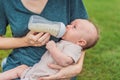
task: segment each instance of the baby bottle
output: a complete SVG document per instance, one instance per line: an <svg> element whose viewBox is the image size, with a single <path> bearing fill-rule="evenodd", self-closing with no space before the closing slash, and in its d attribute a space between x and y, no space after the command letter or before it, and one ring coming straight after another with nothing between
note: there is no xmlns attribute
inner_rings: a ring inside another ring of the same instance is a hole
<svg viewBox="0 0 120 80"><path fill-rule="evenodd" d="M57 38L59 38L63 36L66 30L65 25L61 22L57 22L48 20L40 16L34 15L33 14L30 18L28 25L28 29L35 32L47 32L51 34L53 36Z"/></svg>

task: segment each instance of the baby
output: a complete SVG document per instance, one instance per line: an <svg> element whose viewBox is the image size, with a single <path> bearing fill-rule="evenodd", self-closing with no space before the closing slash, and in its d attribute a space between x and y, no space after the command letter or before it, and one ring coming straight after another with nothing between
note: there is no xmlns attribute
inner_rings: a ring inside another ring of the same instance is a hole
<svg viewBox="0 0 120 80"><path fill-rule="evenodd" d="M54 74L58 72L58 70L55 70L48 67L48 64L57 64L61 66L68 66L75 63L79 60L81 53L81 51L92 47L97 43L99 36L98 37L98 32L96 28L90 21L81 19L80 20L70 24L66 26L66 31L62 38L62 40L60 42L56 43L54 41L50 41L46 44L46 48L49 50L45 52L40 61L33 66L34 67L29 67L26 65L22 65L15 68L7 71L0 74L0 80L8 80L18 78L19 78L20 76L21 80L38 80L39 77L44 76L48 76Z"/></svg>

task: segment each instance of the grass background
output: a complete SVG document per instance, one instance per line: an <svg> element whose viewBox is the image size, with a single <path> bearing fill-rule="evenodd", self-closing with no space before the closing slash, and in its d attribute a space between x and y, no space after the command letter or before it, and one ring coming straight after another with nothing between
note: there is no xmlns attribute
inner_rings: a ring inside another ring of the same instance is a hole
<svg viewBox="0 0 120 80"><path fill-rule="evenodd" d="M120 0L83 0L84 4L85 5L90 18L98 27L100 31L100 39L97 45L93 48L87 51L86 54L84 62L83 70L82 71L78 76L77 80L120 80L120 47L119 48L120 42L120 31L119 33L120 27L120 10L119 3L120 5ZM2 59L7 56L10 51L11 50L0 50L0 63ZM11 36L12 35L8 35L11 33L8 26L8 29L7 36Z"/></svg>
<svg viewBox="0 0 120 80"><path fill-rule="evenodd" d="M120 42L120 8L119 6L120 0L83 0L90 18L98 27L100 31L100 39L97 45L92 49L87 51L84 63L83 69L79 76L78 75L78 80L120 80L120 47L119 48Z"/></svg>

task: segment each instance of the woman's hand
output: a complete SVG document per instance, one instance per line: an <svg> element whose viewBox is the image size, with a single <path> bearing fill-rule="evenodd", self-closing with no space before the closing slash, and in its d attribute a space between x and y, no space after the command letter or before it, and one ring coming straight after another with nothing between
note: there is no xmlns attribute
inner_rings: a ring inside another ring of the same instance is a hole
<svg viewBox="0 0 120 80"><path fill-rule="evenodd" d="M78 75L79 71L78 73L78 69L79 69L77 65L71 65L67 67L62 67L58 65L57 65L52 64L48 66L54 68L52 69L61 70L59 72L53 75L51 75L47 77L42 77L38 80L58 80L56 79L62 80L71 78L77 75Z"/></svg>
<svg viewBox="0 0 120 80"><path fill-rule="evenodd" d="M50 34L48 33L44 33L42 32L38 33L30 31L24 38L26 43L27 43L28 46L42 46L46 44L48 42L50 38Z"/></svg>
<svg viewBox="0 0 120 80"><path fill-rule="evenodd" d="M31 31L24 37L6 37L0 36L0 49L10 49L23 47L32 46L40 46L44 45L49 41L50 35L49 33L36 33Z"/></svg>
<svg viewBox="0 0 120 80"><path fill-rule="evenodd" d="M58 65L52 64L48 65L49 67L53 69L60 70L59 72L53 75L51 75L47 77L40 77L39 80L54 80L59 79L63 80L71 78L77 75L81 72L83 64L84 56L85 56L85 52L82 52L82 54L77 64L71 65L67 67L62 67Z"/></svg>

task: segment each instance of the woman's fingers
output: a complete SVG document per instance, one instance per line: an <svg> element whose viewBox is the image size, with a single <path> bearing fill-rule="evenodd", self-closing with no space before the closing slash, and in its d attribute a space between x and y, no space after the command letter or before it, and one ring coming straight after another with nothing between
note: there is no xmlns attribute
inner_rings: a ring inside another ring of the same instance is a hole
<svg viewBox="0 0 120 80"><path fill-rule="evenodd" d="M42 46L46 44L49 40L50 38L50 34L46 33L43 35L36 41L35 46Z"/></svg>
<svg viewBox="0 0 120 80"><path fill-rule="evenodd" d="M35 42L39 40L38 39L45 33L39 33L35 35L33 34L35 33L29 35L30 40Z"/></svg>
<svg viewBox="0 0 120 80"><path fill-rule="evenodd" d="M49 41L50 35L49 33L45 33L45 34L41 36L38 40L38 43L44 44Z"/></svg>
<svg viewBox="0 0 120 80"><path fill-rule="evenodd" d="M33 35L33 39L36 43L39 39L40 38L44 35L44 34L45 33L41 32L35 35Z"/></svg>
<svg viewBox="0 0 120 80"><path fill-rule="evenodd" d="M64 72L64 71L61 71L57 73L52 75L54 75L46 76L46 77L40 77L39 80L66 80L68 77L66 76L66 73L65 73L66 71ZM67 72L68 72L68 71Z"/></svg>
<svg viewBox="0 0 120 80"><path fill-rule="evenodd" d="M48 66L52 69L61 70L63 67L59 65L53 64L48 64Z"/></svg>
<svg viewBox="0 0 120 80"><path fill-rule="evenodd" d="M57 76L59 75L53 75L46 77L42 77L37 80L54 80L61 79Z"/></svg>
<svg viewBox="0 0 120 80"><path fill-rule="evenodd" d="M49 40L50 38L50 34L48 33L44 33L42 32L38 33L30 31L26 36L27 40L26 42L27 42L29 46L42 46L46 44Z"/></svg>
<svg viewBox="0 0 120 80"><path fill-rule="evenodd" d="M34 46L35 46L39 45L36 43L38 43L38 39L45 33L39 33L35 35L33 34L35 33L30 33L28 36L28 43Z"/></svg>

